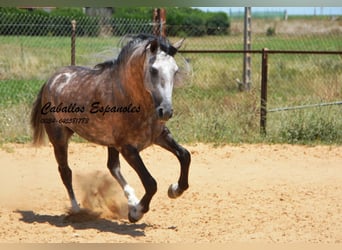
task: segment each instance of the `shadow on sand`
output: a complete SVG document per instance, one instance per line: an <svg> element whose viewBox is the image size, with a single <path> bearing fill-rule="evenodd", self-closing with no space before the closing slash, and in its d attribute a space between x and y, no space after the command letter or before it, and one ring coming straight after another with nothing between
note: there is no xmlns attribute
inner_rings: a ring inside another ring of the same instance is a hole
<svg viewBox="0 0 342 250"><path fill-rule="evenodd" d="M26 223L48 223L53 226L60 227L65 227L70 226L74 228L79 230L90 229L95 229L102 232L108 232L123 235L129 235L133 237L138 237L145 236L144 229L149 226L145 223L139 224L134 224L123 221L114 221L102 218L94 218L93 220L89 220L77 222L68 219L68 215L46 215L35 213L32 211L21 210L17 210L14 212L21 214L22 218L20 220Z"/></svg>

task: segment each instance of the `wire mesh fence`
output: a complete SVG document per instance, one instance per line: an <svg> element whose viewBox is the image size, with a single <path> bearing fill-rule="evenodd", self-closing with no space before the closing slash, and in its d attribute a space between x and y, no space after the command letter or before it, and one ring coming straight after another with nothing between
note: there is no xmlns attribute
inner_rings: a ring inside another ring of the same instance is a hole
<svg viewBox="0 0 342 250"><path fill-rule="evenodd" d="M185 142L251 142L266 140L259 135L261 64L261 54L252 54L252 89L248 92L240 92L238 87L242 80L243 53L177 53L176 59L184 74L183 85L174 89L174 105L175 115L169 122L170 129L175 131L175 138ZM29 117L31 105L42 84L56 69L71 63L71 17L36 16L0 13L0 141L26 141L30 138ZM269 88L268 109L274 108L342 101L342 55L332 55L272 54L269 58ZM76 20L76 64L92 67L98 63L116 57L120 51L126 34L153 33L153 24L151 20L137 20L84 17ZM319 140L338 143L342 143L342 112L341 105L284 112L272 112L268 118L268 141L287 142L298 142ZM269 26L265 24L264 28L257 27L258 32L252 33L252 49L257 50L264 48L283 50L322 50L341 51L342 47L341 43L342 33L338 26L332 29L330 24L328 32L286 32L277 28L276 34L267 34ZM167 33L171 42L176 42L184 35L186 40L182 50L241 50L243 39L236 23L228 33L217 30L208 35L202 32L209 27L167 26Z"/></svg>
<svg viewBox="0 0 342 250"><path fill-rule="evenodd" d="M279 133L290 142L307 141L323 140L332 142L340 140L341 136L342 112L342 53L338 54L272 54L270 57L269 82L268 86L269 90L268 110L270 119L269 132L273 134Z"/></svg>

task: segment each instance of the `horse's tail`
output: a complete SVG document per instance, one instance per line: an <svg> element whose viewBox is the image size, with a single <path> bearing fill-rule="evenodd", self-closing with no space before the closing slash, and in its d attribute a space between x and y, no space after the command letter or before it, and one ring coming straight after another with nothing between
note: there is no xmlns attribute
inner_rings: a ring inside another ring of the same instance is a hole
<svg viewBox="0 0 342 250"><path fill-rule="evenodd" d="M41 89L33 105L33 107L31 113L31 126L33 130L33 145L38 146L42 145L44 143L45 133L45 129L44 125L41 121L41 115L42 99L42 95L45 84L44 84Z"/></svg>

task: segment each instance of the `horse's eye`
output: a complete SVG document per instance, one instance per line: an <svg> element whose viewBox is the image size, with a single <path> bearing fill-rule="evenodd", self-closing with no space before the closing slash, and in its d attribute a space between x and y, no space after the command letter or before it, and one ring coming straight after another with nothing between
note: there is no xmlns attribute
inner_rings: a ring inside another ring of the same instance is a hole
<svg viewBox="0 0 342 250"><path fill-rule="evenodd" d="M157 76L158 74L158 69L157 69L153 67L151 67L150 70L151 75L153 76Z"/></svg>

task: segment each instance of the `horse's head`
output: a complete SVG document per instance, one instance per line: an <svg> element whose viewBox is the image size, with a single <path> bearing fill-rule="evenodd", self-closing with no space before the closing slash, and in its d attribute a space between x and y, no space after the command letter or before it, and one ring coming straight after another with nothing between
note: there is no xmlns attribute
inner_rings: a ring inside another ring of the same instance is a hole
<svg viewBox="0 0 342 250"><path fill-rule="evenodd" d="M169 44L166 40L161 38L151 41L146 48L148 51L147 61L147 65L145 73L145 85L148 90L152 95L156 110L156 113L159 119L165 121L172 117L173 112L172 103L172 95L175 76L177 74L178 68L174 56L183 43L184 39L181 40L173 45Z"/></svg>

